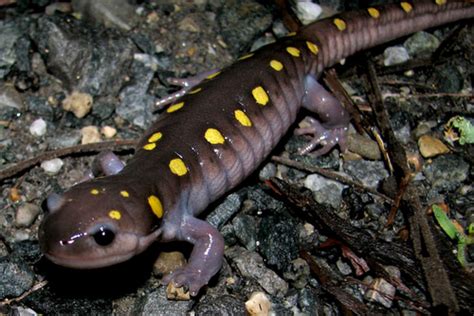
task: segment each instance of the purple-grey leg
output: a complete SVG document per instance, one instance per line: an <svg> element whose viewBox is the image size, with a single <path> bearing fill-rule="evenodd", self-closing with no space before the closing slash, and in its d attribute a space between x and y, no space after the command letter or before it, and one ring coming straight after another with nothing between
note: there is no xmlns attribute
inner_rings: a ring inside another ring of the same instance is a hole
<svg viewBox="0 0 474 316"><path fill-rule="evenodd" d="M205 221L189 216L181 221L181 223L175 239L191 242L194 246L187 265L174 271L163 278L163 283L166 284L172 282L174 286L187 288L192 296L197 295L199 291L203 286L207 285L209 281L220 269L222 264L224 249L224 241L222 236L217 229Z"/></svg>
<svg viewBox="0 0 474 316"><path fill-rule="evenodd" d="M321 85L317 81L313 76L308 75L305 79L305 95L302 102L302 106L312 112L318 115L319 120L312 118L309 119L310 126L305 128L300 128L295 130L295 134L299 135L308 134L314 135L313 139L305 146L299 150L299 154L305 154L310 153L314 156L319 156L329 152L337 143L341 150L345 152L346 146L346 134L350 118L348 113L336 98ZM313 151L318 145L322 145L318 150Z"/></svg>
<svg viewBox="0 0 474 316"><path fill-rule="evenodd" d="M92 168L92 173L96 176L103 174L107 176L117 174L123 169L125 165L113 152L109 151L105 151L98 154L93 163Z"/></svg>
<svg viewBox="0 0 474 316"><path fill-rule="evenodd" d="M209 76L216 72L218 70L214 69L213 70L207 71L188 78L168 78L167 80L169 84L181 87L181 89L163 98L159 99L155 102L155 106L160 109L171 103L175 102L179 98L183 96L188 92L194 87L200 83Z"/></svg>
<svg viewBox="0 0 474 316"><path fill-rule="evenodd" d="M80 183L93 179L100 175L112 175L116 174L122 170L125 165L113 152L109 151L105 151L98 154L94 160L92 165L92 169L87 171L83 178L77 182Z"/></svg>

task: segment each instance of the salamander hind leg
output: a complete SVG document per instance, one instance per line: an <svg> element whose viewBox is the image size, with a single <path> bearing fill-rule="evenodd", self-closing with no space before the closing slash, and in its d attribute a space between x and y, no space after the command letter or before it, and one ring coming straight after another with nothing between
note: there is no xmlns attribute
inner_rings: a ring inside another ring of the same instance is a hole
<svg viewBox="0 0 474 316"><path fill-rule="evenodd" d="M174 239L190 242L194 245L192 252L187 265L182 268L176 270L163 278L162 282L165 284L172 282L174 286L187 288L192 296L197 295L199 291L203 286L207 285L209 281L221 268L224 250L224 241L222 236L218 230L205 221L189 216L182 220Z"/></svg>
<svg viewBox="0 0 474 316"><path fill-rule="evenodd" d="M308 134L313 135L313 139L305 146L300 149L299 154L305 154L309 153L314 156L319 156L327 153L337 144L343 152L346 148L346 135L350 118L348 113L336 98L321 85L316 80L313 76L309 75L305 79L305 95L302 102L302 106L317 115L319 119L311 118L308 119L309 127L301 128L295 130L295 134L300 135ZM317 150L314 149L319 146Z"/></svg>

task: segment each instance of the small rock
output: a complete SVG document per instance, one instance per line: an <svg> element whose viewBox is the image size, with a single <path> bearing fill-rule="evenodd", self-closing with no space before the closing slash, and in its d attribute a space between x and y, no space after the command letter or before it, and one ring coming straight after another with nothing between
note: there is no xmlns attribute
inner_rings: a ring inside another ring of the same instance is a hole
<svg viewBox="0 0 474 316"><path fill-rule="evenodd" d="M15 225L18 227L29 227L34 221L40 212L40 207L34 204L30 203L26 203L22 205L21 205L16 212L15 221Z"/></svg>
<svg viewBox="0 0 474 316"><path fill-rule="evenodd" d="M184 256L181 252L175 251L173 252L161 252L154 264L153 269L153 274L161 277L166 275L172 272L177 269L186 266L186 260Z"/></svg>
<svg viewBox="0 0 474 316"><path fill-rule="evenodd" d="M126 0L103 0L99 1L89 0L72 0L72 6L75 12L81 13L85 20L97 24L101 24L109 28L116 28L125 31L130 31L136 23L135 18L135 8Z"/></svg>
<svg viewBox="0 0 474 316"><path fill-rule="evenodd" d="M101 133L106 139L110 139L114 137L117 133L117 131L114 127L108 126L103 126L100 131L101 131Z"/></svg>
<svg viewBox="0 0 474 316"><path fill-rule="evenodd" d="M304 182L304 186L312 191L314 195L315 200L319 203L332 206L332 207L337 208L339 207L342 200L342 192L344 189L344 185L339 182L332 180L326 178L317 174L312 174L307 176Z"/></svg>
<svg viewBox="0 0 474 316"><path fill-rule="evenodd" d="M38 314L33 310L29 308L25 308L18 306L14 306L16 307L12 307L12 311L13 311L12 315L19 316L37 316Z"/></svg>
<svg viewBox="0 0 474 316"><path fill-rule="evenodd" d="M176 301L189 301L191 297L189 291L188 291L183 287L175 287L172 281L167 286L166 291L166 295L168 299Z"/></svg>
<svg viewBox="0 0 474 316"><path fill-rule="evenodd" d="M242 276L253 279L267 292L278 297L282 297L288 292L288 284L283 280L273 271L266 267L263 258L256 253L248 251L241 247L236 246L227 249L225 252L226 257L233 261L236 265Z"/></svg>
<svg viewBox="0 0 474 316"><path fill-rule="evenodd" d="M279 270L286 270L291 261L298 257L298 251L299 247L298 242L298 228L296 222L288 215L273 214L263 218L259 226L258 236L260 251L266 260L267 264L275 267Z"/></svg>
<svg viewBox="0 0 474 316"><path fill-rule="evenodd" d="M269 315L271 308L271 303L269 299L265 293L263 292L253 292L249 300L245 302L245 306L248 313L248 315L255 316L265 316Z"/></svg>
<svg viewBox="0 0 474 316"><path fill-rule="evenodd" d="M451 155L447 154L434 158L431 164L424 164L423 173L428 181L432 184L434 188L438 190L440 189L449 191L454 190L460 186L462 182L466 180L469 174L470 165L460 157L456 155Z"/></svg>
<svg viewBox="0 0 474 316"><path fill-rule="evenodd" d="M322 10L321 6L315 3L305 0L298 0L300 1L296 1L296 3L295 12L298 18L303 24L303 25L307 25L312 22L316 21L319 16L321 15L322 11Z"/></svg>
<svg viewBox="0 0 474 316"><path fill-rule="evenodd" d="M81 129L81 133L82 137L81 140L81 144L87 144L99 142L101 141L101 138L99 130L97 126L86 126Z"/></svg>
<svg viewBox="0 0 474 316"><path fill-rule="evenodd" d="M386 66L390 66L403 63L409 60L410 58L408 52L404 47L400 46L394 46L396 47L391 47L387 48L384 52L384 65Z"/></svg>
<svg viewBox="0 0 474 316"><path fill-rule="evenodd" d="M336 265L341 273L341 274L346 276L351 274L352 273L352 269L351 269L350 265L340 259L337 260Z"/></svg>
<svg viewBox="0 0 474 316"><path fill-rule="evenodd" d="M77 91L74 91L68 96L63 100L62 104L64 110L72 112L77 118L82 118L89 113L92 107L93 99L91 95L86 93L82 93Z"/></svg>
<svg viewBox="0 0 474 316"><path fill-rule="evenodd" d="M380 161L373 161L357 160L352 161L348 161L344 163L344 169L347 173L363 183L363 185L373 188L377 188L379 184L383 179L387 178L389 174L385 168L384 163Z"/></svg>
<svg viewBox="0 0 474 316"><path fill-rule="evenodd" d="M368 138L358 134L348 134L348 148L351 152L356 153L365 158L373 160L381 160L381 153L378 144L374 141Z"/></svg>
<svg viewBox="0 0 474 316"><path fill-rule="evenodd" d="M293 286L298 289L303 289L308 282L310 275L310 269L308 263L304 260L300 258L296 258L298 259L293 260L288 267L287 271L284 272L283 275L286 280L290 281Z"/></svg>
<svg viewBox="0 0 474 316"><path fill-rule="evenodd" d="M370 284L370 288L365 294L365 298L370 301L377 302L381 304L387 308L390 308L392 304L395 295L396 289L392 284L381 278L377 278Z"/></svg>
<svg viewBox="0 0 474 316"><path fill-rule="evenodd" d="M242 199L238 193L232 193L226 197L224 201L220 204L212 211L209 214L206 218L206 221L210 223L213 226L219 229L235 215L239 210L242 204Z"/></svg>
<svg viewBox="0 0 474 316"><path fill-rule="evenodd" d="M81 139L81 132L78 130L73 130L71 131L67 131L59 135L54 135L54 137L52 137L48 138L48 142L51 147L52 148L56 149L70 147L79 144L79 143Z"/></svg>
<svg viewBox="0 0 474 316"><path fill-rule="evenodd" d="M448 153L449 152L449 148L440 140L439 139L429 135L422 135L418 140L418 145L420 152L424 158L431 158L439 155Z"/></svg>
<svg viewBox="0 0 474 316"><path fill-rule="evenodd" d="M34 136L39 137L40 137L46 134L47 128L47 123L41 118L39 118L32 122L32 123L29 128L30 133Z"/></svg>
<svg viewBox="0 0 474 316"><path fill-rule="evenodd" d="M45 172L46 174L51 175L56 175L62 167L64 163L63 162L61 159L57 158L49 160L48 160L41 163L41 167Z"/></svg>
<svg viewBox="0 0 474 316"><path fill-rule="evenodd" d="M34 274L29 267L25 264L8 260L0 261L0 301L8 297L18 297L33 286L34 280Z"/></svg>
<svg viewBox="0 0 474 316"><path fill-rule="evenodd" d="M257 237L257 229L255 221L253 217L243 214L244 215L239 215L235 217L232 221L234 235L238 238L239 242L244 245L247 250L252 251L256 249Z"/></svg>
<svg viewBox="0 0 474 316"><path fill-rule="evenodd" d="M270 179L276 176L277 172L277 169L275 164L273 163L266 163L259 173L259 177L260 181L265 181Z"/></svg>
<svg viewBox="0 0 474 316"><path fill-rule="evenodd" d="M418 32L411 36L404 42L404 46L407 50L410 56L417 57L428 56L435 52L437 48L438 48L440 44L440 40L435 36L429 33L425 32Z"/></svg>

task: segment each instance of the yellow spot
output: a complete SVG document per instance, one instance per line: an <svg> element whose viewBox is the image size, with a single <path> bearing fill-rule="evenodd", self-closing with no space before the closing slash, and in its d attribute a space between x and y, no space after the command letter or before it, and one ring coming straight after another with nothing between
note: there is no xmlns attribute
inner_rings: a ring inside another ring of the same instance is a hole
<svg viewBox="0 0 474 316"><path fill-rule="evenodd" d="M242 125L248 127L252 126L252 123L249 117L241 110L235 110L234 113L236 120Z"/></svg>
<svg viewBox="0 0 474 316"><path fill-rule="evenodd" d="M319 49L317 45L309 41L306 42L308 48L313 54L317 55L319 51Z"/></svg>
<svg viewBox="0 0 474 316"><path fill-rule="evenodd" d="M401 2L400 4L403 10L407 13L411 12L413 8L411 4L407 2Z"/></svg>
<svg viewBox="0 0 474 316"><path fill-rule="evenodd" d="M248 54L243 56L238 59L239 60L244 60L249 58L253 56L254 54L255 53L250 53Z"/></svg>
<svg viewBox="0 0 474 316"><path fill-rule="evenodd" d="M121 192L120 190L120 195L123 197L128 198L129 196L129 195L128 191L122 190Z"/></svg>
<svg viewBox="0 0 474 316"><path fill-rule="evenodd" d="M99 190L97 189L93 189L89 192L93 195L98 195L99 194Z"/></svg>
<svg viewBox="0 0 474 316"><path fill-rule="evenodd" d="M225 140L222 134L216 129L212 128L208 128L206 131L204 136L207 141L212 144L223 144Z"/></svg>
<svg viewBox="0 0 474 316"><path fill-rule="evenodd" d="M252 90L252 94L257 103L263 106L264 106L268 103L269 99L268 95L261 85Z"/></svg>
<svg viewBox="0 0 474 316"><path fill-rule="evenodd" d="M294 36L298 33L294 32L291 32L286 35L288 37Z"/></svg>
<svg viewBox="0 0 474 316"><path fill-rule="evenodd" d="M206 77L208 79L212 79L218 76L221 72L219 71L216 72Z"/></svg>
<svg viewBox="0 0 474 316"><path fill-rule="evenodd" d="M149 143L145 145L144 144L143 149L151 151L152 150L155 148L156 148L156 143Z"/></svg>
<svg viewBox="0 0 474 316"><path fill-rule="evenodd" d="M375 8L371 7L367 9L368 12L370 16L376 19L380 17L380 11Z"/></svg>
<svg viewBox="0 0 474 316"><path fill-rule="evenodd" d="M171 171L171 172L179 176L183 176L184 175L188 172L187 168L182 159L178 158L177 158L170 160L169 167Z"/></svg>
<svg viewBox="0 0 474 316"><path fill-rule="evenodd" d="M333 22L338 29L339 31L343 31L346 30L347 26L344 20L343 20L339 18L335 18L333 21Z"/></svg>
<svg viewBox="0 0 474 316"><path fill-rule="evenodd" d="M148 142L152 143L155 142L156 142L162 138L162 134L161 132L157 132L155 133L148 138Z"/></svg>
<svg viewBox="0 0 474 316"><path fill-rule="evenodd" d="M184 106L184 102L179 102L181 103L174 104L169 107L168 106L167 112L170 113L174 112L180 109Z"/></svg>
<svg viewBox="0 0 474 316"><path fill-rule="evenodd" d="M276 60L271 60L270 65L273 69L277 71L281 71L283 68L283 64L280 62Z"/></svg>
<svg viewBox="0 0 474 316"><path fill-rule="evenodd" d="M122 215L120 211L116 210L111 210L110 212L109 210L108 216L113 219L118 220L120 220Z"/></svg>
<svg viewBox="0 0 474 316"><path fill-rule="evenodd" d="M295 57L299 57L300 55L300 50L294 47L287 47L286 49L289 54Z"/></svg>
<svg viewBox="0 0 474 316"><path fill-rule="evenodd" d="M437 0L435 1L437 5L443 5L447 3L447 0Z"/></svg>
<svg viewBox="0 0 474 316"><path fill-rule="evenodd" d="M199 88L195 89L189 92L188 94L195 94L201 91L202 89L203 88Z"/></svg>
<svg viewBox="0 0 474 316"><path fill-rule="evenodd" d="M162 218L163 214L163 209L162 204L160 200L157 196L153 195L150 195L148 198L148 202L153 212L158 218Z"/></svg>

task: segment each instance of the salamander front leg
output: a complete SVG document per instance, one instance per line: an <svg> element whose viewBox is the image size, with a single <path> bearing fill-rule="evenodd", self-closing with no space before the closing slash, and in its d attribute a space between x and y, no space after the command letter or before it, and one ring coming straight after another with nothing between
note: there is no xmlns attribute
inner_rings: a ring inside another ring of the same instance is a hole
<svg viewBox="0 0 474 316"><path fill-rule="evenodd" d="M319 120L310 117L309 121L310 127L296 129L295 134L299 135L308 134L314 135L313 139L305 146L299 150L300 155L310 153L314 156L318 156L328 153L337 143L341 150L345 152L346 146L346 134L350 118L348 113L336 98L322 86L319 84L313 76L308 75L305 79L305 95L302 102L303 107L318 115ZM320 145L318 150L314 151L312 150Z"/></svg>
<svg viewBox="0 0 474 316"><path fill-rule="evenodd" d="M118 173L124 168L125 164L121 161L117 155L110 151L105 151L98 154L94 160L92 165L92 169L87 172L84 177L80 182L84 182L85 181L90 180L100 175L113 175Z"/></svg>
<svg viewBox="0 0 474 316"><path fill-rule="evenodd" d="M178 99L183 96L187 93L194 87L200 83L209 76L217 72L218 70L214 69L186 78L178 78L172 77L167 79L168 83L172 85L181 87L181 89L163 98L159 99L155 102L155 106L160 109L171 103L175 102Z"/></svg>
<svg viewBox="0 0 474 316"><path fill-rule="evenodd" d="M189 242L194 245L188 264L186 266L175 271L163 278L163 283L167 284L172 282L174 286L188 288L191 295L195 296L203 286L207 285L212 276L216 274L221 268L224 250L224 241L222 236L217 229L206 222L193 217L190 217L183 220L177 233L177 239Z"/></svg>

